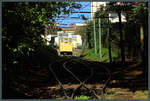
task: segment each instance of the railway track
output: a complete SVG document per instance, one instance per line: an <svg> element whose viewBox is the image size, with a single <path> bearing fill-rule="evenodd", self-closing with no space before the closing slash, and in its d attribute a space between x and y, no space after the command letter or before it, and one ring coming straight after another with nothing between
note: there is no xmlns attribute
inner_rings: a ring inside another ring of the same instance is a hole
<svg viewBox="0 0 150 101"><path fill-rule="evenodd" d="M84 92L80 94L85 94L86 96L86 91L90 96L94 96L94 98L98 99L98 96L103 93L96 93L103 91L105 85L104 85L99 88L94 88L93 84L89 85L89 81L90 83L92 79L94 84L94 77L97 76L102 76L105 74L103 73L98 73L96 76L95 73L97 70L93 68L93 64L81 59L77 57L66 56L64 60L64 58L60 60L55 61L48 66L46 65L19 65L15 67L11 75L12 75L10 83L10 88L23 94L27 96L30 96L34 98L54 98L58 95L57 94L61 96L66 96L63 98L68 99L74 99L75 96L79 94L77 93L80 91ZM69 85L74 85L74 87L73 87ZM103 70L102 70L103 72L105 71ZM98 78L101 79L101 77Z"/></svg>
<svg viewBox="0 0 150 101"><path fill-rule="evenodd" d="M65 99L73 99L77 96L84 95L89 96L93 99L99 99L99 95L103 99L105 98L103 93L107 92L111 93L109 88L108 89L112 83L118 81L124 85L125 83L125 86L130 86L126 83L131 82L137 82L137 81L133 79L134 80L123 79L121 75L123 75L122 70L124 70L124 72L133 68L127 68L120 70L117 72L113 69L102 63L89 61L85 60L82 59L77 57L67 56L67 57L57 60L52 63L48 65L19 65L14 68L14 73L12 73L10 84L11 88L27 96L38 99L40 98L45 99L45 98L50 99L56 99L60 98ZM129 83L133 86L135 84L131 83ZM118 86L120 85L119 83Z"/></svg>
<svg viewBox="0 0 150 101"><path fill-rule="evenodd" d="M51 64L50 64L49 68L52 73L57 81L60 87L63 91L64 95L66 99L69 98L70 98L67 94L64 87L63 86L63 85L59 79L60 78L56 76L58 75L54 72L53 68L56 68L56 64L61 63L61 61L63 66L60 68L62 68L68 72L70 74L71 74L72 77L79 82L79 85L73 90L71 95L71 99L74 99L75 95L75 92L82 87L83 87L88 91L93 94L96 99L98 99L99 98L95 91L95 89L87 87L86 84L86 83L90 78L93 79L95 78L92 78L94 73L94 69L93 71L94 68L91 67L93 64L86 62L83 60L79 58L67 58L69 59L57 61ZM111 73L109 69L105 66L101 66L100 68L105 69L109 76L107 80L106 80L104 85L101 90L102 90L102 98L104 99L103 95L109 82L111 79ZM77 65L81 68L79 69L78 67L78 72L77 70L75 73L71 72L76 70L72 70L77 68L77 67L73 67L70 65L66 65L71 63L76 64L79 64ZM85 74L82 72L87 72L85 71L90 71L90 75L88 72L88 76L83 78L79 78L81 77ZM104 73L100 73L103 74L104 76ZM78 76L75 75L78 74ZM84 71L81 70L83 69ZM84 66L81 66L82 65ZM79 73L76 73L77 72Z"/></svg>

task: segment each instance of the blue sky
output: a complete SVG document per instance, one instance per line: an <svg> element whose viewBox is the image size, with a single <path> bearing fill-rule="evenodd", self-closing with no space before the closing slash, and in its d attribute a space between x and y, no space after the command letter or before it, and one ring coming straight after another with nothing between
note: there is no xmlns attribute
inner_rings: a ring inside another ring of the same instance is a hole
<svg viewBox="0 0 150 101"><path fill-rule="evenodd" d="M81 17L79 16L84 15L85 17L88 16L90 20L91 16L91 14L89 13L71 13L69 16L67 15L61 15L63 16L67 16L69 17L69 18L58 18L57 17L56 22L57 22L61 25L58 26L63 27L69 27L70 25L70 23L78 23L85 22L85 20L79 19L70 18L70 17ZM91 10L91 2L75 2L81 4L82 5L80 9L78 10L79 9L75 9L75 11L81 11L79 12L86 11L90 12ZM64 24L66 25L63 25Z"/></svg>

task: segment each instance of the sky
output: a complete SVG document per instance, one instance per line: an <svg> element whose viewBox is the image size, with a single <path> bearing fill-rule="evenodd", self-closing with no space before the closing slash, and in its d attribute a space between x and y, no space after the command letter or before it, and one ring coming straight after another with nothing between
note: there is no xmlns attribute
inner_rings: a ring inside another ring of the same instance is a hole
<svg viewBox="0 0 150 101"><path fill-rule="evenodd" d="M85 22L85 20L80 19L70 18L71 17L81 17L81 15L84 15L85 17L88 16L90 21L91 16L91 13L72 13L68 16L69 15L65 15L69 17L69 18L58 18L54 21L58 22L60 27L70 27L70 23L78 23ZM78 3L82 5L80 9L78 10L79 9L75 9L75 11L80 11L80 12L84 11L84 12L86 11L90 12L91 10L91 2L75 2ZM62 16L64 16L63 14Z"/></svg>

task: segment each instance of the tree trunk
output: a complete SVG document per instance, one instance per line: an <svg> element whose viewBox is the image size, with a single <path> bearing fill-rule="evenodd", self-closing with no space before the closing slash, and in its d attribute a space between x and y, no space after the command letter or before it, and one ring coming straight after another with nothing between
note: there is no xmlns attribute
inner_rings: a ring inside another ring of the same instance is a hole
<svg viewBox="0 0 150 101"><path fill-rule="evenodd" d="M44 35L45 43L47 46L47 28L45 28L45 34Z"/></svg>
<svg viewBox="0 0 150 101"><path fill-rule="evenodd" d="M111 41L111 30L109 20L108 18L108 27L109 25L108 30L108 44L109 56L110 63L112 63L112 59L111 48L111 44L112 46Z"/></svg>
<svg viewBox="0 0 150 101"><path fill-rule="evenodd" d="M143 67L143 71L146 75L148 72L148 30L147 32L148 28L147 30L146 26L142 26L143 30L143 37L144 35L143 40L141 40L143 43L143 50L142 51L143 55L143 59L141 60L143 60L143 64L144 68Z"/></svg>
<svg viewBox="0 0 150 101"><path fill-rule="evenodd" d="M91 38L89 33L87 33L87 46L90 50L92 48L91 44L91 40L90 42Z"/></svg>
<svg viewBox="0 0 150 101"><path fill-rule="evenodd" d="M111 50L111 30L112 29L108 28L108 44L109 56L110 63L112 63L112 59Z"/></svg>
<svg viewBox="0 0 150 101"><path fill-rule="evenodd" d="M123 39L122 26L121 16L121 12L118 12L119 20L119 26L120 36L120 40L121 54L122 62L125 63L125 56L124 43Z"/></svg>

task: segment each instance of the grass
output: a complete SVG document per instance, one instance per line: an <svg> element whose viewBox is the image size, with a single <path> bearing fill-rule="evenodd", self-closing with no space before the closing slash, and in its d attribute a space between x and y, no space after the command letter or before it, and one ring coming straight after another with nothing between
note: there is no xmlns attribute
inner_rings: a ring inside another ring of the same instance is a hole
<svg viewBox="0 0 150 101"><path fill-rule="evenodd" d="M146 91L136 91L133 96L133 99L148 99L148 90L144 90ZM116 92L112 94L109 94L105 93L104 95L105 99L119 99L120 98L117 92ZM75 100L88 100L91 98L89 96L85 96L81 95L82 96L77 96L76 95ZM100 100L101 98L102 100L102 96L98 96Z"/></svg>
<svg viewBox="0 0 150 101"><path fill-rule="evenodd" d="M85 96L76 96L75 99L78 100L86 100L90 98L91 97Z"/></svg>
<svg viewBox="0 0 150 101"><path fill-rule="evenodd" d="M81 95L83 96L77 96L76 95L75 100L87 100L91 98L89 96L85 96ZM115 99L113 98L117 95L111 94L109 94L109 95L105 93L104 96L108 98L106 99ZM102 99L102 96L98 96L98 99Z"/></svg>
<svg viewBox="0 0 150 101"><path fill-rule="evenodd" d="M146 91L136 91L134 94L133 98L136 99L148 99L148 90L144 90Z"/></svg>
<svg viewBox="0 0 150 101"><path fill-rule="evenodd" d="M85 96L81 95L83 96L77 96L76 95L75 100L87 100L91 98L89 96ZM100 99L102 99L102 97L100 96L97 97Z"/></svg>
<svg viewBox="0 0 150 101"><path fill-rule="evenodd" d="M98 61L109 62L109 53L108 48L102 48L102 59L100 59L100 56L97 50L97 54L95 56L95 51L93 47L92 49L88 50L88 51L84 58L87 59L95 60ZM114 58L118 57L117 53L113 51L111 51L112 57L113 58Z"/></svg>

